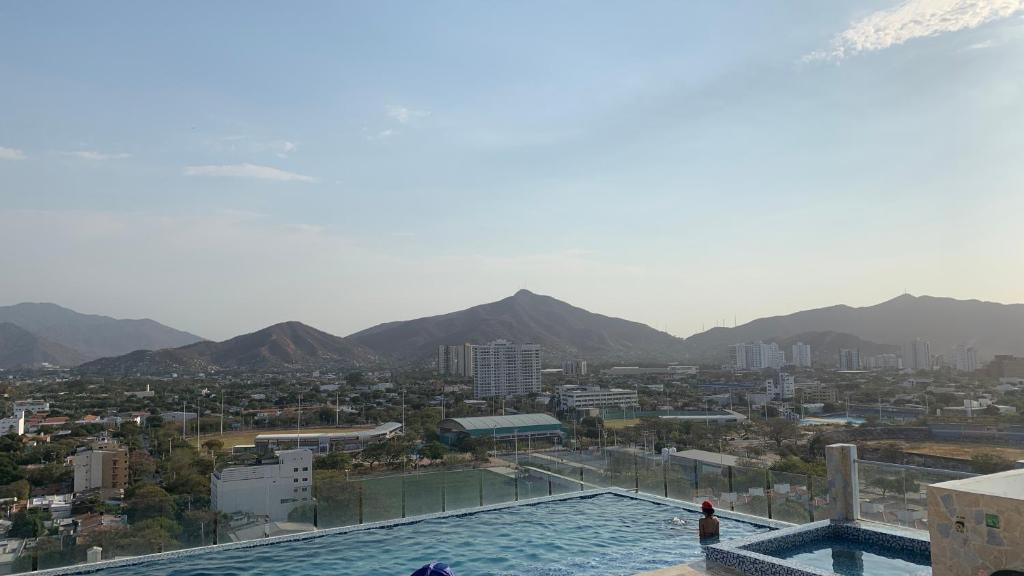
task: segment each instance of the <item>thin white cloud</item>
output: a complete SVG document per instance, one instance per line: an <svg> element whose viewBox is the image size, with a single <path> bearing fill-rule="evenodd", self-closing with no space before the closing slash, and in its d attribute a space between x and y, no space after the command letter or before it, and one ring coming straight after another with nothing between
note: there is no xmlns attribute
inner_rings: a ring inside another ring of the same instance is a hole
<svg viewBox="0 0 1024 576"><path fill-rule="evenodd" d="M874 12L855 22L847 29L834 37L829 48L812 52L801 59L806 62L824 60L838 61L865 52L879 51L914 39L974 28L989 22L1007 18L1024 9L1024 0L907 0L892 8Z"/></svg>
<svg viewBox="0 0 1024 576"><path fill-rule="evenodd" d="M98 161L114 160L130 158L132 154L124 153L107 153L90 150L84 150L80 151L76 151L64 152L64 154L87 160Z"/></svg>
<svg viewBox="0 0 1024 576"><path fill-rule="evenodd" d="M971 44L963 48L962 51L969 51L987 49L995 46L995 42L991 40L987 40L977 43Z"/></svg>
<svg viewBox="0 0 1024 576"><path fill-rule="evenodd" d="M184 172L185 176L196 176L242 178L290 182L317 182L315 178L308 176L278 169L274 167L244 163L243 164L221 165L202 165L185 167Z"/></svg>
<svg viewBox="0 0 1024 576"><path fill-rule="evenodd" d="M28 157L20 149L4 147L0 147L0 160L23 160Z"/></svg>
<svg viewBox="0 0 1024 576"><path fill-rule="evenodd" d="M430 112L425 110L419 110L397 105L390 105L386 107L387 115L400 123L405 124L418 118L422 118L430 115Z"/></svg>
<svg viewBox="0 0 1024 576"><path fill-rule="evenodd" d="M280 158L287 158L290 153L294 151L298 147L295 143L288 141L284 141L279 144L279 151L275 154Z"/></svg>

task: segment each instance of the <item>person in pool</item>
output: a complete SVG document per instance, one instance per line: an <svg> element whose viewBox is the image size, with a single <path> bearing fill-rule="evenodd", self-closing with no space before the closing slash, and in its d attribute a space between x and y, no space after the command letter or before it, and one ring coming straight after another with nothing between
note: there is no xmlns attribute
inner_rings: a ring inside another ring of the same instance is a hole
<svg viewBox="0 0 1024 576"><path fill-rule="evenodd" d="M699 520L699 539L702 541L709 539L717 539L719 536L719 521L714 515L714 509L711 501L704 501L701 507L704 517Z"/></svg>
<svg viewBox="0 0 1024 576"><path fill-rule="evenodd" d="M447 564L435 561L425 565L411 575L412 576L455 576L455 574Z"/></svg>

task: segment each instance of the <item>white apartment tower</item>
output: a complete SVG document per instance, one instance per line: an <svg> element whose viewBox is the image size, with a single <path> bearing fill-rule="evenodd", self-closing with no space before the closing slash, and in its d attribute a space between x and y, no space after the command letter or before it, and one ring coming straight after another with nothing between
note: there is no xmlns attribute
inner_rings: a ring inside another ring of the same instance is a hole
<svg viewBox="0 0 1024 576"><path fill-rule="evenodd" d="M586 376L588 372L587 363L585 359L575 359L563 361L562 366L563 373L568 376Z"/></svg>
<svg viewBox="0 0 1024 576"><path fill-rule="evenodd" d="M954 361L954 366L957 371L966 372L973 372L977 370L977 356L975 348L961 344L956 347Z"/></svg>
<svg viewBox="0 0 1024 576"><path fill-rule="evenodd" d="M784 352L780 350L776 343L766 343L759 341L758 342L737 344L730 346L730 358L732 366L738 370L758 370L766 368L780 369L786 362Z"/></svg>
<svg viewBox="0 0 1024 576"><path fill-rule="evenodd" d="M437 370L439 374L467 377L471 377L473 372L473 359L472 350L473 346L469 344L461 345L442 345L438 346L437 359Z"/></svg>
<svg viewBox="0 0 1024 576"><path fill-rule="evenodd" d="M811 367L811 348L809 344L805 344L801 342L798 342L792 345L792 353L791 364L799 368L807 368Z"/></svg>
<svg viewBox="0 0 1024 576"><path fill-rule="evenodd" d="M838 356L838 366L840 371L855 371L861 369L860 353L859 349L840 349Z"/></svg>
<svg viewBox="0 0 1024 576"><path fill-rule="evenodd" d="M474 397L478 398L511 396L537 393L541 392L541 347L537 344L514 344L504 340L497 340L485 345L472 346L473 378Z"/></svg>
<svg viewBox="0 0 1024 576"><path fill-rule="evenodd" d="M904 351L903 368L910 371L927 370L932 370L932 361L929 342L916 338L912 341L904 346Z"/></svg>

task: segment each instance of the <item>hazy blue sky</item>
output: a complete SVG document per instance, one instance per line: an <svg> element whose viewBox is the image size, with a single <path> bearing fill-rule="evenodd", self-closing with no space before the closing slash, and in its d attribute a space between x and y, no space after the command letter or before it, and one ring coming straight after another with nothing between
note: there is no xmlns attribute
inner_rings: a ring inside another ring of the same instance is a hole
<svg viewBox="0 0 1024 576"><path fill-rule="evenodd" d="M290 318L342 335L380 322L445 312L508 296L521 287L687 336L705 326L839 303L871 305L902 292L1024 302L1024 0L919 0L907 2L544 2L7 2L0 4L0 304L50 300L86 312L152 318L217 340Z"/></svg>

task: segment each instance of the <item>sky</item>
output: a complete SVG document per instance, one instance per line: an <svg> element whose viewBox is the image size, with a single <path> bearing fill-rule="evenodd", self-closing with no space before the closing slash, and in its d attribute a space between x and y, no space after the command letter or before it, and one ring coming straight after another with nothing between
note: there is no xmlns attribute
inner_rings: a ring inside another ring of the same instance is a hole
<svg viewBox="0 0 1024 576"><path fill-rule="evenodd" d="M713 326L841 303L862 307L905 293L1024 302L1024 243L1019 232L1024 205L1024 0L651 2L503 1L473 2L40 2L0 2L0 305L47 300L87 313L149 318L217 340L290 319L343 335L383 322L443 313L506 297L523 288L685 336Z"/></svg>

